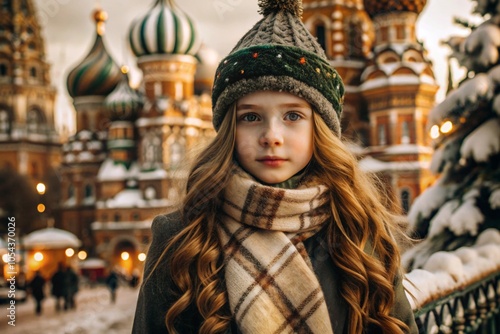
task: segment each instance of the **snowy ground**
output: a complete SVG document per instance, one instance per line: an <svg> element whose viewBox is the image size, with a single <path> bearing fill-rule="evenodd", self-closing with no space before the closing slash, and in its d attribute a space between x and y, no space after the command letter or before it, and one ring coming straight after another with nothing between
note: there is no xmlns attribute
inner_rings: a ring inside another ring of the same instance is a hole
<svg viewBox="0 0 500 334"><path fill-rule="evenodd" d="M109 292L103 285L93 288L82 288L76 297L76 310L55 312L54 299L50 297L45 299L41 316L35 316L35 302L30 298L24 303L16 305L16 327L8 325L7 310L8 304L0 304L0 333L17 334L31 334L35 333L52 334L120 334L131 333L133 318L137 298L138 290L126 287L120 287L117 291L117 299L115 304L111 304Z"/></svg>

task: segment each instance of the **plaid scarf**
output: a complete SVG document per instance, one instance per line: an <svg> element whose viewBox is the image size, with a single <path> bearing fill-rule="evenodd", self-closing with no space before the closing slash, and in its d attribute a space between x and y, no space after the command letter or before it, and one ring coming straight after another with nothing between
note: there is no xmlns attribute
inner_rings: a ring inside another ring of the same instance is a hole
<svg viewBox="0 0 500 334"><path fill-rule="evenodd" d="M218 230L224 254L225 277L231 311L240 331L245 334L288 333L313 333L328 334L333 332L323 293L305 248L302 241L320 231L329 216L324 209L326 187L322 185L302 186L296 189L281 189L263 185L252 179L249 175L238 169L232 177L224 193L223 215Z"/></svg>

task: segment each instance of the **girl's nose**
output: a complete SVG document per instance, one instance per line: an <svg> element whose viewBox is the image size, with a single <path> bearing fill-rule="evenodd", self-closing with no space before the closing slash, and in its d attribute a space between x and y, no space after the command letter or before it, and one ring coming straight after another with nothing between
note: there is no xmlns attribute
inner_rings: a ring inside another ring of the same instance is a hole
<svg viewBox="0 0 500 334"><path fill-rule="evenodd" d="M279 146L283 144L283 137L280 131L275 126L269 125L263 132L261 136L259 141L262 146L268 146L272 147L275 146Z"/></svg>

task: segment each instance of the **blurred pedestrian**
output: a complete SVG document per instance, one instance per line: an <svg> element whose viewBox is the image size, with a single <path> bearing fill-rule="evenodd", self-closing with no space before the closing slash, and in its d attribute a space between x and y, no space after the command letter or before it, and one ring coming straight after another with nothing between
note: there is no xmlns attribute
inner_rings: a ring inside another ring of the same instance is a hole
<svg viewBox="0 0 500 334"><path fill-rule="evenodd" d="M134 269L131 275L131 277L129 281L129 283L132 288L136 288L137 287L139 283L140 275L138 269Z"/></svg>
<svg viewBox="0 0 500 334"><path fill-rule="evenodd" d="M68 266L66 269L64 279L65 277L65 301L64 308L65 310L72 309L76 309L75 297L78 291L79 284L79 280L78 276L71 266Z"/></svg>
<svg viewBox="0 0 500 334"><path fill-rule="evenodd" d="M34 277L29 284L29 287L32 295L35 300L36 304L36 307L35 312L37 315L41 315L42 311L42 300L43 300L45 296L44 291L45 284L45 280L41 275L39 271L36 271Z"/></svg>
<svg viewBox="0 0 500 334"><path fill-rule="evenodd" d="M65 277L65 267L63 263L58 263L58 270L54 274L51 279L51 283L52 287L51 292L55 299L55 306L57 312L62 308L61 302L64 302L64 296L66 288L65 286L66 282Z"/></svg>
<svg viewBox="0 0 500 334"><path fill-rule="evenodd" d="M106 279L106 283L111 293L111 302L114 304L116 300L116 291L118 287L118 276L115 271L116 270L112 270L108 277Z"/></svg>

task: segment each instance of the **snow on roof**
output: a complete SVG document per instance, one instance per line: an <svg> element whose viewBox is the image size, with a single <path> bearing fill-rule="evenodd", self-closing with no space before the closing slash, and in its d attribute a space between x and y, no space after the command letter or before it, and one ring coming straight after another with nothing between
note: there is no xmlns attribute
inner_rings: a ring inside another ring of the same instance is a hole
<svg viewBox="0 0 500 334"><path fill-rule="evenodd" d="M435 151L430 147L420 145L410 144L402 144L400 145L395 145L391 146L384 150L384 153L389 154L398 154L396 155L403 154L431 154Z"/></svg>
<svg viewBox="0 0 500 334"><path fill-rule="evenodd" d="M112 159L109 158L104 161L100 167L97 177L98 181L109 181L124 180L127 174L127 170L125 166L119 163L115 163Z"/></svg>
<svg viewBox="0 0 500 334"><path fill-rule="evenodd" d="M383 162L372 157L368 156L359 161L359 166L363 171L368 172L375 173L387 170L389 169L389 163Z"/></svg>
<svg viewBox="0 0 500 334"><path fill-rule="evenodd" d="M71 232L56 228L50 227L44 229L35 231L30 233L23 238L23 245L28 249L36 248L41 249L55 249L71 247L73 248L77 248L81 246L81 241L73 234Z"/></svg>
<svg viewBox="0 0 500 334"><path fill-rule="evenodd" d="M143 200L141 191L138 189L125 189L120 192L113 198L107 200L106 203L108 208L120 208L139 207L144 204L144 200Z"/></svg>
<svg viewBox="0 0 500 334"><path fill-rule="evenodd" d="M141 180L150 180L163 179L167 177L167 172L163 169L154 169L156 170L148 171L140 171L138 174L138 179Z"/></svg>
<svg viewBox="0 0 500 334"><path fill-rule="evenodd" d="M86 269L103 268L107 267L107 263L103 260L98 258L89 258L83 261L80 261L78 265L80 269Z"/></svg>
<svg viewBox="0 0 500 334"><path fill-rule="evenodd" d="M130 230L147 229L151 229L152 220L145 220L143 221L131 221L109 222L102 222L96 221L91 224L91 229L95 231L96 230Z"/></svg>
<svg viewBox="0 0 500 334"><path fill-rule="evenodd" d="M418 85L424 83L428 84L435 85L436 83L435 79L425 74L419 76L417 75L410 75L407 74L403 75L396 75L388 77L381 77L366 81L360 86L362 90L367 90L387 86L410 85Z"/></svg>

